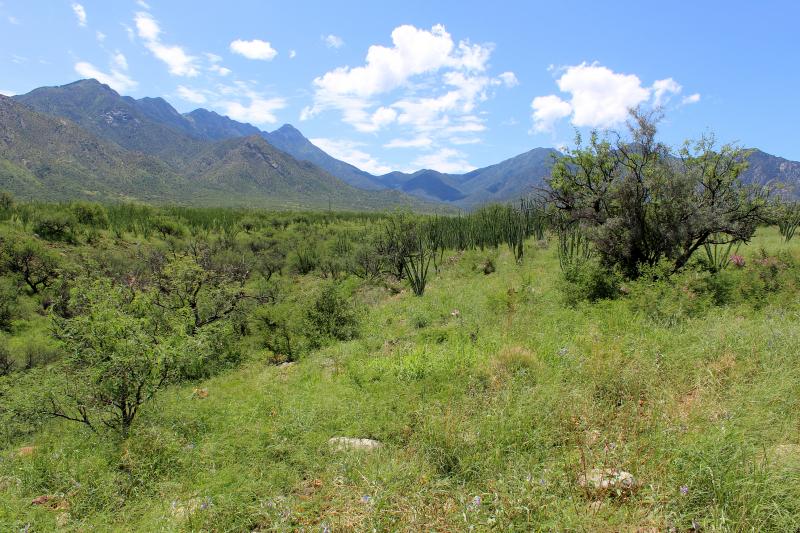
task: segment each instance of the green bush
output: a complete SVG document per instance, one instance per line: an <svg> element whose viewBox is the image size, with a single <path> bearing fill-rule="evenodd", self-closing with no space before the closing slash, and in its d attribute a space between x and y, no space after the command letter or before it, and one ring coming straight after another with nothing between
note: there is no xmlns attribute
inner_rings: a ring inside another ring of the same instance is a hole
<svg viewBox="0 0 800 533"><path fill-rule="evenodd" d="M358 336L359 330L359 321L353 306L341 292L340 288L332 282L324 286L311 306L306 312L306 319L311 333L309 336L312 347L322 346L327 340L349 340Z"/></svg>
<svg viewBox="0 0 800 533"><path fill-rule="evenodd" d="M34 232L42 238L51 241L75 242L75 227L77 223L76 219L71 213L61 212L56 212L42 215L36 221L34 225Z"/></svg>
<svg viewBox="0 0 800 533"><path fill-rule="evenodd" d="M582 301L594 302L599 300L616 298L620 293L620 285L622 281L622 275L617 271L608 269L595 260L589 259L569 263L564 269L561 287L567 304L573 306Z"/></svg>
<svg viewBox="0 0 800 533"><path fill-rule="evenodd" d="M71 209L74 216L78 223L95 228L99 228L103 229L108 227L109 221L108 213L102 205L88 202L76 202L71 205Z"/></svg>

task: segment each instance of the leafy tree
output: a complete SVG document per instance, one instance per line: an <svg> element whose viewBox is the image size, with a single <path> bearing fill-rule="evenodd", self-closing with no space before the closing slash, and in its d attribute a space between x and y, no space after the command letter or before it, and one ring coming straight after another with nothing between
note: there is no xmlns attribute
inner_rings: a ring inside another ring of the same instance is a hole
<svg viewBox="0 0 800 533"><path fill-rule="evenodd" d="M628 139L617 134L613 143L593 132L587 146L582 146L578 135L577 146L555 164L548 182L547 194L552 204L564 215L568 225L583 229L606 267L618 267L629 277L637 276L642 265L655 265L664 257L672 263L674 272L681 269L698 249L707 245L746 242L752 237L758 223L764 219L766 203L763 193L743 186L738 177L746 168L747 152L730 145L716 148L713 136L705 136L694 142L687 142L677 153L656 139L658 115L632 109Z"/></svg>
<svg viewBox="0 0 800 533"><path fill-rule="evenodd" d="M37 241L26 237L10 236L3 245L2 262L5 269L20 276L28 287L31 294L38 294L42 289L51 285L58 275L60 264L57 255L43 246Z"/></svg>
<svg viewBox="0 0 800 533"><path fill-rule="evenodd" d="M181 352L186 345L174 330L164 329L152 314L152 297L146 293L131 294L122 287L115 286L106 280L82 287L77 296L87 302L84 306L89 312L69 319L55 319L56 335L63 343L69 354L57 365L64 379L60 386L49 390L37 410L39 414L80 422L96 431L101 424L118 431L125 437L143 404L149 401L169 381Z"/></svg>
<svg viewBox="0 0 800 533"><path fill-rule="evenodd" d="M177 254L156 272L156 283L158 287L158 296L154 302L159 307L173 311L183 311L188 314L188 331L192 336L201 328L230 316L247 295L244 289L251 267L238 254L213 256L210 249L201 244L190 253Z"/></svg>

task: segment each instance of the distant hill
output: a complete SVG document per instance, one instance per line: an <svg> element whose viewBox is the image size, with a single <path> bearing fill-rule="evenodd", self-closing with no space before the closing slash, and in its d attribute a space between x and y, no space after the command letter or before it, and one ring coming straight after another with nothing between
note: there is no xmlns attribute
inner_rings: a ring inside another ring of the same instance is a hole
<svg viewBox="0 0 800 533"><path fill-rule="evenodd" d="M127 151L112 143L100 139L67 119L41 114L7 97L0 96L0 188L8 190L21 197L54 200L81 198L93 198L103 200L136 200L152 202L168 197L177 202L189 202L194 187L189 180L172 171L167 165L155 158L139 153Z"/></svg>
<svg viewBox="0 0 800 533"><path fill-rule="evenodd" d="M470 208L489 202L514 201L542 186L559 152L549 148L537 148L495 164L463 174L446 174L427 169L412 173L394 172L377 177L326 153L288 123L270 133L203 108L182 115L161 97L135 99L121 95L95 80L82 80L59 87L44 87L12 98L41 113L68 120L98 142L103 141L103 150L114 155L119 164L108 177L113 194L123 194L117 185L112 185L123 166L132 174L142 174L130 168L136 157L153 177L164 177L162 188L176 182L177 177L193 180L193 184L165 194L168 198L179 198L194 187L205 188L197 198L218 201L214 196L224 190L226 202L259 202L265 194L270 204L308 202L325 206L332 197L349 205L367 201L366 207L389 205L415 205L430 209L437 203L462 208ZM750 167L742 176L744 182L762 184L784 183L789 194L800 198L800 163L753 150ZM89 176L98 174L93 169L73 159L70 165L85 166ZM7 173L13 173L8 166L13 157L4 157ZM363 196L365 190L383 194ZM261 137L267 143L257 143L253 137ZM268 161L279 162L279 168L272 167ZM96 189L104 189L98 181Z"/></svg>
<svg viewBox="0 0 800 533"><path fill-rule="evenodd" d="M269 133L263 133L264 138L274 146L299 160L311 162L342 180L354 186L366 189L383 189L374 176L350 164L334 158L313 144L295 128L289 124L285 124L281 128Z"/></svg>
<svg viewBox="0 0 800 533"><path fill-rule="evenodd" d="M158 203L201 204L354 209L382 209L400 206L429 211L443 208L397 191L360 189L350 186L312 163L299 161L269 144L257 129L204 110L182 116L161 98L134 99L121 96L108 87L93 80L84 80L61 87L39 89L13 99L2 96L0 112L0 189L8 190L23 198L52 199L92 198L105 201L130 200ZM238 134L249 132L254 133L246 138Z"/></svg>

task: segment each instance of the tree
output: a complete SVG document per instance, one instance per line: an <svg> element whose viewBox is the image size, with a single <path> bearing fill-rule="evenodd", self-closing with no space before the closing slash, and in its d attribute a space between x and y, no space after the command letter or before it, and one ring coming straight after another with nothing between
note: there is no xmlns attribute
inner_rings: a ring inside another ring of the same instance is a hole
<svg viewBox="0 0 800 533"><path fill-rule="evenodd" d="M614 143L593 131L588 146L582 146L579 135L575 147L555 163L545 192L551 204L560 212L567 228L578 228L584 232L604 264L609 267L618 267L629 277L636 277L642 265L655 265L663 259L670 260L674 271L683 268L695 252L706 245L747 242L765 216L766 199L763 193L743 185L738 177L746 169L748 152L731 145L716 148L713 136L704 136L694 142L686 142L677 153L656 139L658 114L632 110L628 138L613 133Z"/></svg>
<svg viewBox="0 0 800 533"><path fill-rule="evenodd" d="M213 255L208 247L199 244L189 253L177 254L156 273L156 282L158 289L158 297L153 301L157 306L172 311L187 311L189 315L188 333L192 336L201 328L225 318L232 314L243 299L247 297L244 287L252 267L238 254L234 253Z"/></svg>
<svg viewBox="0 0 800 533"><path fill-rule="evenodd" d="M38 294L40 290L49 286L54 281L58 274L60 265L57 256L38 242L29 238L12 236L6 243L5 241L2 257L3 266L9 271L20 276L28 287L31 294Z"/></svg>
<svg viewBox="0 0 800 533"><path fill-rule="evenodd" d="M37 408L38 414L79 422L96 431L101 424L120 432L125 438L142 405L149 401L169 380L183 349L188 346L174 330L162 328L152 315L152 298L146 293L137 293L132 296L129 292L104 280L83 287L75 296L85 301L86 313L69 319L55 319L55 334L67 350L67 355L59 364L59 373L63 378L58 387L51 387Z"/></svg>

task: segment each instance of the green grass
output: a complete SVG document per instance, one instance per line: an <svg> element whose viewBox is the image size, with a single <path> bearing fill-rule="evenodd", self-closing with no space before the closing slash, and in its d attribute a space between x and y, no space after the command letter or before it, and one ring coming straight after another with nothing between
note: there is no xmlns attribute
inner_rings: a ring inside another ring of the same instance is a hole
<svg viewBox="0 0 800 533"><path fill-rule="evenodd" d="M800 526L800 313L796 279L757 306L744 299L681 316L665 327L627 299L564 306L555 246L543 249L532 246L519 266L507 250L453 254L432 278L423 297L363 286L357 294L365 312L361 338L315 351L292 367L267 366L266 355L256 351L247 365L201 383L168 389L147 407L125 443L93 435L74 424L53 422L36 435L0 453L0 531L30 530L115 531L322 531L326 526L333 531L640 531L689 530L694 522L704 531L796 531ZM575 482L584 469L609 466L631 472L642 484L635 494L592 498ZM762 246L772 254L786 249L800 260L800 244L784 245L771 228L741 251L751 264ZM326 441L333 436L372 437L385 445L371 453L331 451ZM43 494L64 496L70 508L55 511L30 502ZM497 271L487 277L478 266L490 254L495 254ZM19 457L18 447L36 445L34 455ZM797 445L786 454L775 453L778 445ZM196 386L209 390L207 399L192 393Z"/></svg>

